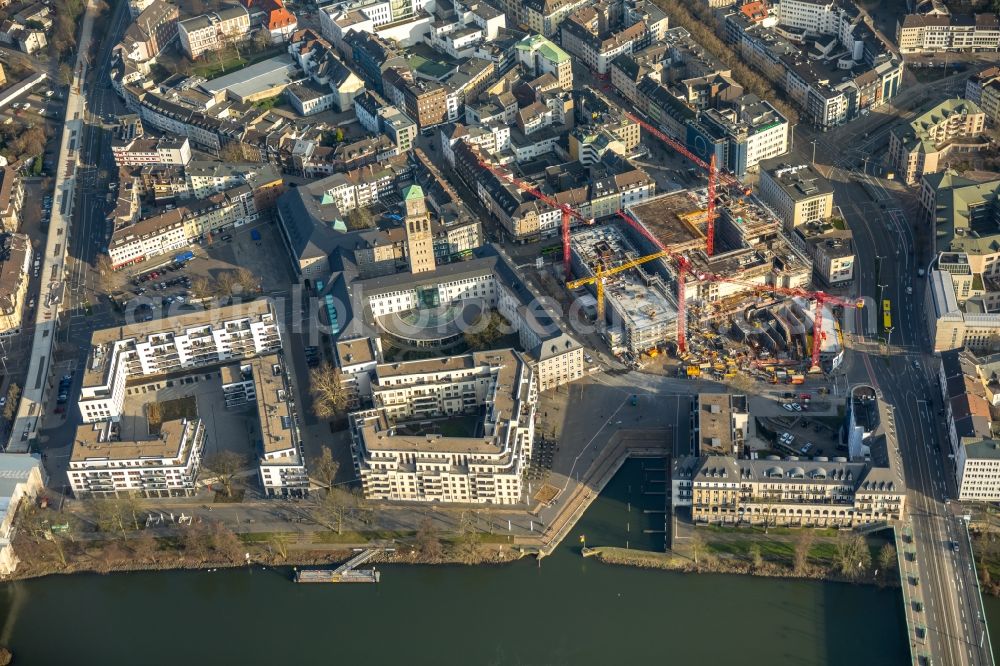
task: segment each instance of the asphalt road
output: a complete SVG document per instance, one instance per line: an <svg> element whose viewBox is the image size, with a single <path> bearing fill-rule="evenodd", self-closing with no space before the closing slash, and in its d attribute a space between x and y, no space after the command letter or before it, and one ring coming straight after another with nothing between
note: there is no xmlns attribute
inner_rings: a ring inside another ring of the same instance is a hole
<svg viewBox="0 0 1000 666"><path fill-rule="evenodd" d="M870 175L885 172L877 162L884 154L892 121L873 115L867 122L817 136L797 131L798 157L808 162L815 142L817 163L828 173L835 191L835 200L855 236L858 294L869 297L873 306L885 297L892 302L893 326L886 345L880 344L875 317L858 316L868 321L856 326L843 371L852 384L869 383L879 390L884 401L891 406L908 489L908 511L920 581L908 598L922 602L922 609L912 602L911 616L915 625L927 626L926 637L910 636L915 659L932 655L936 663L985 665L994 663L975 577L973 557L964 524L948 503L948 497L955 495L946 439L938 413L942 402L936 380L938 361L930 352L924 312L924 282L916 273L930 262L933 252L915 224L915 193ZM964 86L964 79L955 76L937 88L941 95ZM901 112L901 118L913 118L915 111Z"/></svg>

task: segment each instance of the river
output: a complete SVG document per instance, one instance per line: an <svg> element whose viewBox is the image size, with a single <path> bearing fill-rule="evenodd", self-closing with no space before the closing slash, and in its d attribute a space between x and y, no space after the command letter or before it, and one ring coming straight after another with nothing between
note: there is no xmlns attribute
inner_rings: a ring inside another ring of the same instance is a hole
<svg viewBox="0 0 1000 666"><path fill-rule="evenodd" d="M18 665L79 664L124 665L398 663L417 664L614 664L658 661L662 663L833 665L860 663L888 666L908 664L899 590L867 586L715 575L688 575L605 565L579 557L579 537L584 534L589 545L662 545L662 535L642 535L642 530L663 519L640 512L642 501L663 500L641 495L642 462L629 462L590 509L565 544L539 567L532 558L501 567L385 566L379 585L295 585L286 572L258 568L211 572L164 572L131 574L56 576L0 587L1 643L11 646Z"/></svg>

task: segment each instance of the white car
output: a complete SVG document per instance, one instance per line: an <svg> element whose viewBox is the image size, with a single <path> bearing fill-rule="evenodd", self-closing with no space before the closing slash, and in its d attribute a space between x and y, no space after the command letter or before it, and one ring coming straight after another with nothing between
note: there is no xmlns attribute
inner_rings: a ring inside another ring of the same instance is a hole
<svg viewBox="0 0 1000 666"><path fill-rule="evenodd" d="M792 403L791 407L792 407L793 410L797 412L801 412L802 410L802 406L798 403Z"/></svg>
<svg viewBox="0 0 1000 666"><path fill-rule="evenodd" d="M784 403L782 406L784 409L790 412L794 411L794 409L792 405L788 403Z"/></svg>

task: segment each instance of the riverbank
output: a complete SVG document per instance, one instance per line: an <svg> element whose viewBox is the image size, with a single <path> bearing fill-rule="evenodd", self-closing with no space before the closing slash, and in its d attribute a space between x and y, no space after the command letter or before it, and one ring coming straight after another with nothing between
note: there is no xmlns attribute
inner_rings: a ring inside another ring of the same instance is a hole
<svg viewBox="0 0 1000 666"><path fill-rule="evenodd" d="M605 564L696 574L726 574L785 579L791 579L870 584L897 588L900 584L893 572L887 576L873 577L848 577L821 566L810 565L798 570L770 562L755 563L721 558L705 558L698 562L676 553L666 553L628 549L617 547L597 547L586 549L583 554Z"/></svg>
<svg viewBox="0 0 1000 666"><path fill-rule="evenodd" d="M450 538L418 534L411 543L299 544L283 533L274 533L261 540L259 534L237 535L220 524L194 525L179 536L155 536L149 531L106 533L85 539L43 533L34 535L24 531L15 536L14 549L21 561L14 574L4 580L23 580L61 574L90 573L102 574L153 571L223 569L243 567L249 563L272 567L337 565L351 558L355 548L394 546L390 552L380 554L371 561L377 564L460 564L471 565L500 564L515 561L528 553L523 549L485 541L486 535L473 534Z"/></svg>

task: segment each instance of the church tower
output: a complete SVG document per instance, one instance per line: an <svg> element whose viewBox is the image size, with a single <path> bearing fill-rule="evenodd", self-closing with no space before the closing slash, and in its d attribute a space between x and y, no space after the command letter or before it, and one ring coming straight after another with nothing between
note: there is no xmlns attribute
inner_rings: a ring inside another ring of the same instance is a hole
<svg viewBox="0 0 1000 666"><path fill-rule="evenodd" d="M433 245L433 236L431 230L431 222L427 212L425 198L422 189L419 185L414 184L406 188L403 194L405 206L405 217L403 223L405 227L407 257L411 273L415 274L435 270L436 266Z"/></svg>

